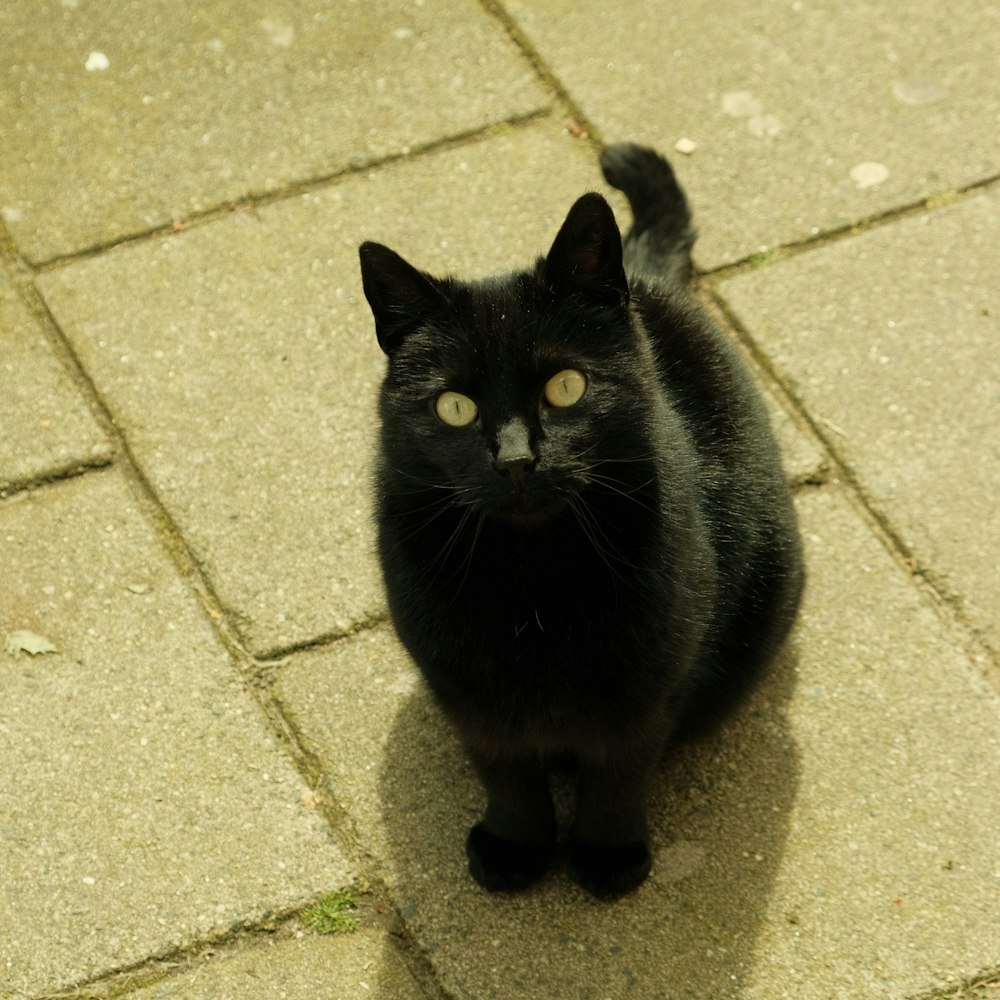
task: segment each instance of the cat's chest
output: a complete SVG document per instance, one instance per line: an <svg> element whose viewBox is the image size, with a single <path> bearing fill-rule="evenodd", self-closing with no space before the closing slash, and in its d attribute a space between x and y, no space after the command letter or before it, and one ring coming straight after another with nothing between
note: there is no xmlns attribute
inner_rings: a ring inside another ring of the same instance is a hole
<svg viewBox="0 0 1000 1000"><path fill-rule="evenodd" d="M583 535L554 525L550 533L534 532L520 537L517 532L499 531L489 536L483 530L475 548L469 552L464 574L427 591L426 614L441 621L443 626L465 633L474 644L490 643L514 660L574 649L584 652L596 632L606 632L607 622L620 614L632 583L622 568L616 569Z"/></svg>
<svg viewBox="0 0 1000 1000"><path fill-rule="evenodd" d="M422 520L419 529L403 520L381 520L383 563L393 616L403 638L418 660L456 663L489 661L537 669L570 661L583 667L606 657L610 648L621 644L623 634L638 634L640 620L666 605L660 593L664 578L657 546L624 518L598 520L595 510L583 524L571 510L567 515L530 528L455 514Z"/></svg>

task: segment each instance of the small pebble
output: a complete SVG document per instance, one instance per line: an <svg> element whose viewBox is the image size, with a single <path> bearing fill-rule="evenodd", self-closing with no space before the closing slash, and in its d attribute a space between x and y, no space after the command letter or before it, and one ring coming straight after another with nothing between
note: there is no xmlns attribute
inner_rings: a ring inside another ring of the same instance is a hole
<svg viewBox="0 0 1000 1000"><path fill-rule="evenodd" d="M889 169L883 164L876 162L865 161L852 168L849 175L859 190L877 186L886 180L890 174Z"/></svg>
<svg viewBox="0 0 1000 1000"><path fill-rule="evenodd" d="M691 155L697 148L697 143L693 140L686 137L681 137L675 144L674 149L678 152L684 155Z"/></svg>
<svg viewBox="0 0 1000 1000"><path fill-rule="evenodd" d="M110 61L104 53L97 51L93 51L89 55L85 63L85 69L88 71L103 71L108 69L110 65Z"/></svg>

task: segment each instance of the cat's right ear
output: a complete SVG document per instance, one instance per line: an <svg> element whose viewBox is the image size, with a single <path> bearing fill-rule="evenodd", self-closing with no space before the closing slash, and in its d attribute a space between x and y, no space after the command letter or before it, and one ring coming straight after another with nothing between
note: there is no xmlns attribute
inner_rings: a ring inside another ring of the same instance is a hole
<svg viewBox="0 0 1000 1000"><path fill-rule="evenodd" d="M610 305L626 305L629 299L629 289L623 266L623 252L621 236L610 205L599 193L589 193L580 197L571 208L544 262L544 276L551 290L556 293L577 292Z"/></svg>
<svg viewBox="0 0 1000 1000"><path fill-rule="evenodd" d="M379 345L387 355L391 355L405 336L422 323L446 310L447 302L442 292L432 277L417 269L388 247L374 242L365 242L358 248L364 293L373 312Z"/></svg>

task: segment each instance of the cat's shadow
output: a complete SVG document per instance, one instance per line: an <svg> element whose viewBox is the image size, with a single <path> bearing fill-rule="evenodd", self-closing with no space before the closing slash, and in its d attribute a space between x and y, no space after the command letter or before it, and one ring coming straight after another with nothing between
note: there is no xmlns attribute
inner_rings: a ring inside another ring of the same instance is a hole
<svg viewBox="0 0 1000 1000"><path fill-rule="evenodd" d="M737 998L752 980L759 934L765 918L784 933L794 934L795 914L769 914L771 891L780 868L798 782L798 758L786 714L796 672L793 645L785 651L758 692L721 731L666 758L657 779L650 809L655 866L645 885L612 904L591 899L558 867L539 885L521 894L488 894L473 883L467 872L463 845L467 827L478 819L484 798L458 742L426 691L420 687L399 711L388 742L379 790L389 845L387 877L413 935L430 958L447 992L459 997L568 998Z"/></svg>

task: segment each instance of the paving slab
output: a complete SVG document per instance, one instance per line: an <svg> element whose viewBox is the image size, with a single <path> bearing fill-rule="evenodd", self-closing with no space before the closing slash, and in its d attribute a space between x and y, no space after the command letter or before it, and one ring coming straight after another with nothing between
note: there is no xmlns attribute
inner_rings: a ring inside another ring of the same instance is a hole
<svg viewBox="0 0 1000 1000"><path fill-rule="evenodd" d="M425 996L386 935L375 931L367 930L351 934L329 937L313 937L261 943L212 956L190 972L161 980L149 987L127 994L130 1000L167 1000L172 997L187 1000L243 1000L261 998L272 1000L312 1000L330 997L339 1000L420 1000Z"/></svg>
<svg viewBox="0 0 1000 1000"><path fill-rule="evenodd" d="M14 649L21 631L42 637L55 652L31 654L0 649L0 872L0 996L34 995L129 965L297 904L353 881L353 871L335 844L298 775L269 731L263 715L184 582L179 579L115 471L92 473L0 504L0 637Z"/></svg>
<svg viewBox="0 0 1000 1000"><path fill-rule="evenodd" d="M696 253L701 266L714 267L780 244L797 241L945 190L971 184L1000 174L1000 144L996 141L1000 91L984 66L993 66L1000 29L1000 6L967 0L945 6L922 2L884 3L773 0L751 4L730 0L706 4L663 5L643 0L558 0L542 4L512 0L505 5L541 56L606 139L646 141L669 152L681 138L698 144L693 154L675 156L682 181L688 186L703 233Z"/></svg>
<svg viewBox="0 0 1000 1000"><path fill-rule="evenodd" d="M384 366L360 284L356 247L364 238L382 239L427 269L475 275L523 265L548 248L573 199L600 180L592 152L549 122L498 134L488 140L407 161L256 212L242 212L167 238L128 246L42 275L38 284L157 492L175 519L251 648L260 654L339 633L385 613L375 562L369 484L376 431L375 401Z"/></svg>
<svg viewBox="0 0 1000 1000"><path fill-rule="evenodd" d="M838 491L825 487L799 496L811 577L794 645L751 704L720 736L665 763L654 797L654 869L649 881L634 894L610 905L593 901L558 872L526 894L492 896L477 888L466 874L462 843L467 825L478 816L482 796L457 744L387 626L368 631L326 649L297 655L276 681L276 694L324 765L329 786L351 817L450 996L479 1000L506 997L600 1000L611 997L770 1000L826 1000L833 995L900 999L996 965L1000 904L996 835L1000 814L1000 701L956 641Z"/></svg>
<svg viewBox="0 0 1000 1000"><path fill-rule="evenodd" d="M1000 545L1000 507L996 501L1000 472L1000 200L997 191L922 214L720 284L720 291L771 359L788 378L831 444L842 454L874 503L944 591L954 596L994 651L1000 653L1000 565L994 556Z"/></svg>
<svg viewBox="0 0 1000 1000"><path fill-rule="evenodd" d="M47 0L5 0L0 9L0 132L6 138L0 166L0 210L22 252L35 261L106 243L253 194L263 194L440 139L534 112L548 103L528 63L479 4L430 0L401 4L388 0L349 0L339 3L238 0L219 6L184 0Z"/></svg>
<svg viewBox="0 0 1000 1000"><path fill-rule="evenodd" d="M112 445L100 428L64 367L55 355L44 334L20 298L12 281L0 269L0 448L0 492L43 478L70 473L84 468L109 464L112 458Z"/></svg>

